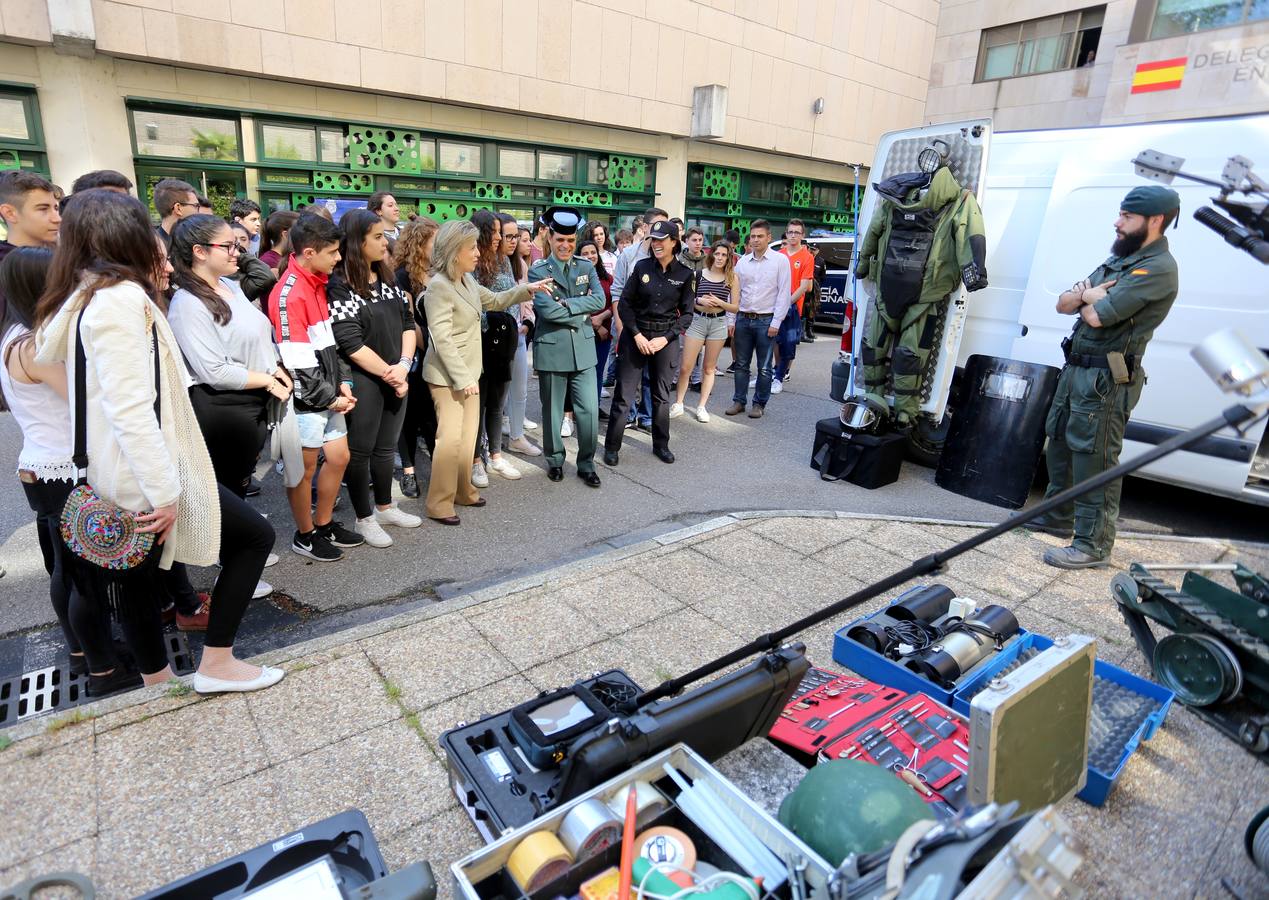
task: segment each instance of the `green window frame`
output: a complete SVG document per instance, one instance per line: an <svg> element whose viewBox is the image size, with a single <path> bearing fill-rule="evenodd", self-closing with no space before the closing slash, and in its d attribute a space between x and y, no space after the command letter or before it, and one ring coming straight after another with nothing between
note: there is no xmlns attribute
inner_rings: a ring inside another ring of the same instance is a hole
<svg viewBox="0 0 1269 900"><path fill-rule="evenodd" d="M180 164L195 162L202 167L240 167L244 164L241 116L235 113L176 104L130 103L126 104L134 157L152 160L165 160ZM167 152L183 146L194 153Z"/></svg>
<svg viewBox="0 0 1269 900"><path fill-rule="evenodd" d="M791 218L801 219L810 230L838 231L854 229L855 213L852 207L854 188L852 184L807 179L776 173L748 171L711 164L690 162L688 167L686 222L698 225L711 237L730 227L746 232L751 221L762 218L772 222L776 235Z"/></svg>
<svg viewBox="0 0 1269 900"><path fill-rule="evenodd" d="M49 171L37 91L34 85L0 82L0 103L8 107L10 118L16 113L19 118L21 131L14 129L8 133L0 133L0 172L15 169L27 169L48 177Z"/></svg>

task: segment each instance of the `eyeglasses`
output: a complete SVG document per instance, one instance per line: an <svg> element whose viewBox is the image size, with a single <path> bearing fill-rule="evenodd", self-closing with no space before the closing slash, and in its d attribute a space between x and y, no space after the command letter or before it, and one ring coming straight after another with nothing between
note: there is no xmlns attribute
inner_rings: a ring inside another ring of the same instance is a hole
<svg viewBox="0 0 1269 900"><path fill-rule="evenodd" d="M224 250L227 254L232 255L242 252L242 248L237 243L232 241L217 243L202 243L199 245L211 248L216 247Z"/></svg>
<svg viewBox="0 0 1269 900"><path fill-rule="evenodd" d="M513 241L519 239L519 233L518 231L514 233L505 233L502 235L502 239L508 241Z"/></svg>
<svg viewBox="0 0 1269 900"><path fill-rule="evenodd" d="M173 207L193 206L197 208L201 205L197 202L176 201L173 203Z"/></svg>

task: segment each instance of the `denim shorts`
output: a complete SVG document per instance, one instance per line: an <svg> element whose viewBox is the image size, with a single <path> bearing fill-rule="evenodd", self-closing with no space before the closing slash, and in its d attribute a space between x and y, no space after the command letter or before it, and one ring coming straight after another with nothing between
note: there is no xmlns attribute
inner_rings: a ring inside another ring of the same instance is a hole
<svg viewBox="0 0 1269 900"><path fill-rule="evenodd" d="M325 443L348 436L344 413L328 411L297 413L297 422L301 445L305 449L320 449Z"/></svg>
<svg viewBox="0 0 1269 900"><path fill-rule="evenodd" d="M706 341L717 340L721 341L727 339L727 321L725 315L711 317L695 314L686 334L690 337Z"/></svg>

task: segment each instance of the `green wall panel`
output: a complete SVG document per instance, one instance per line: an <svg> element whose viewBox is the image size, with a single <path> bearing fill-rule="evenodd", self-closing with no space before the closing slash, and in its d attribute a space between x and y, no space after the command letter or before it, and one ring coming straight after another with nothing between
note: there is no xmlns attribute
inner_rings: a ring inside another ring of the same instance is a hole
<svg viewBox="0 0 1269 900"><path fill-rule="evenodd" d="M744 212L742 203L738 202L732 202L728 204L727 213L728 216L742 216Z"/></svg>
<svg viewBox="0 0 1269 900"><path fill-rule="evenodd" d="M623 156L614 154L609 156L607 174L607 184L613 191L624 191L641 192L647 190L647 159L640 157Z"/></svg>
<svg viewBox="0 0 1269 900"><path fill-rule="evenodd" d="M811 198L811 184L809 180L805 179L794 179L791 190L791 204L795 207L804 208L809 207Z"/></svg>
<svg viewBox="0 0 1269 900"><path fill-rule="evenodd" d="M512 198L511 184L499 183L476 182L474 193L479 199L504 200L508 200Z"/></svg>
<svg viewBox="0 0 1269 900"><path fill-rule="evenodd" d="M351 168L365 171L418 174L425 168L420 149L421 138L418 132L403 129L383 128L376 126L352 125L349 129L349 159Z"/></svg>
<svg viewBox="0 0 1269 900"><path fill-rule="evenodd" d="M553 202L559 204L579 205L589 207L612 207L612 195L604 191L594 191L579 189L557 189L552 192Z"/></svg>
<svg viewBox="0 0 1269 900"><path fill-rule="evenodd" d="M711 199L721 199L737 201L740 199L740 174L738 170L707 166L703 170L702 196Z"/></svg>
<svg viewBox="0 0 1269 900"><path fill-rule="evenodd" d="M374 180L370 174L314 171L313 176L313 187L315 191L324 192L347 193L359 193L370 194L374 192Z"/></svg>
<svg viewBox="0 0 1269 900"><path fill-rule="evenodd" d="M418 213L440 222L452 219L467 219L473 211L480 209L491 209L490 203L477 200L473 201L446 201L424 200L420 199L418 203Z"/></svg>

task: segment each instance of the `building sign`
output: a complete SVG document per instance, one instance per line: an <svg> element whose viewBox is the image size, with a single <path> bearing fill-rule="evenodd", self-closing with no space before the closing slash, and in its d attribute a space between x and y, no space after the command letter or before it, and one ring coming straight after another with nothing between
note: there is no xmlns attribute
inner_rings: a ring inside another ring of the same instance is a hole
<svg viewBox="0 0 1269 900"><path fill-rule="evenodd" d="M1188 57L1178 57L1176 58L1137 64L1131 83L1131 93L1135 94L1177 89L1181 87Z"/></svg>
<svg viewBox="0 0 1269 900"><path fill-rule="evenodd" d="M281 171L274 170L261 170L259 182L263 185L311 186L312 182L311 174L307 172Z"/></svg>
<svg viewBox="0 0 1269 900"><path fill-rule="evenodd" d="M1219 50L1196 54L1192 65L1195 70L1205 69L1227 68L1233 82L1244 82L1256 80L1269 83L1269 42L1258 46L1250 46L1239 49Z"/></svg>

